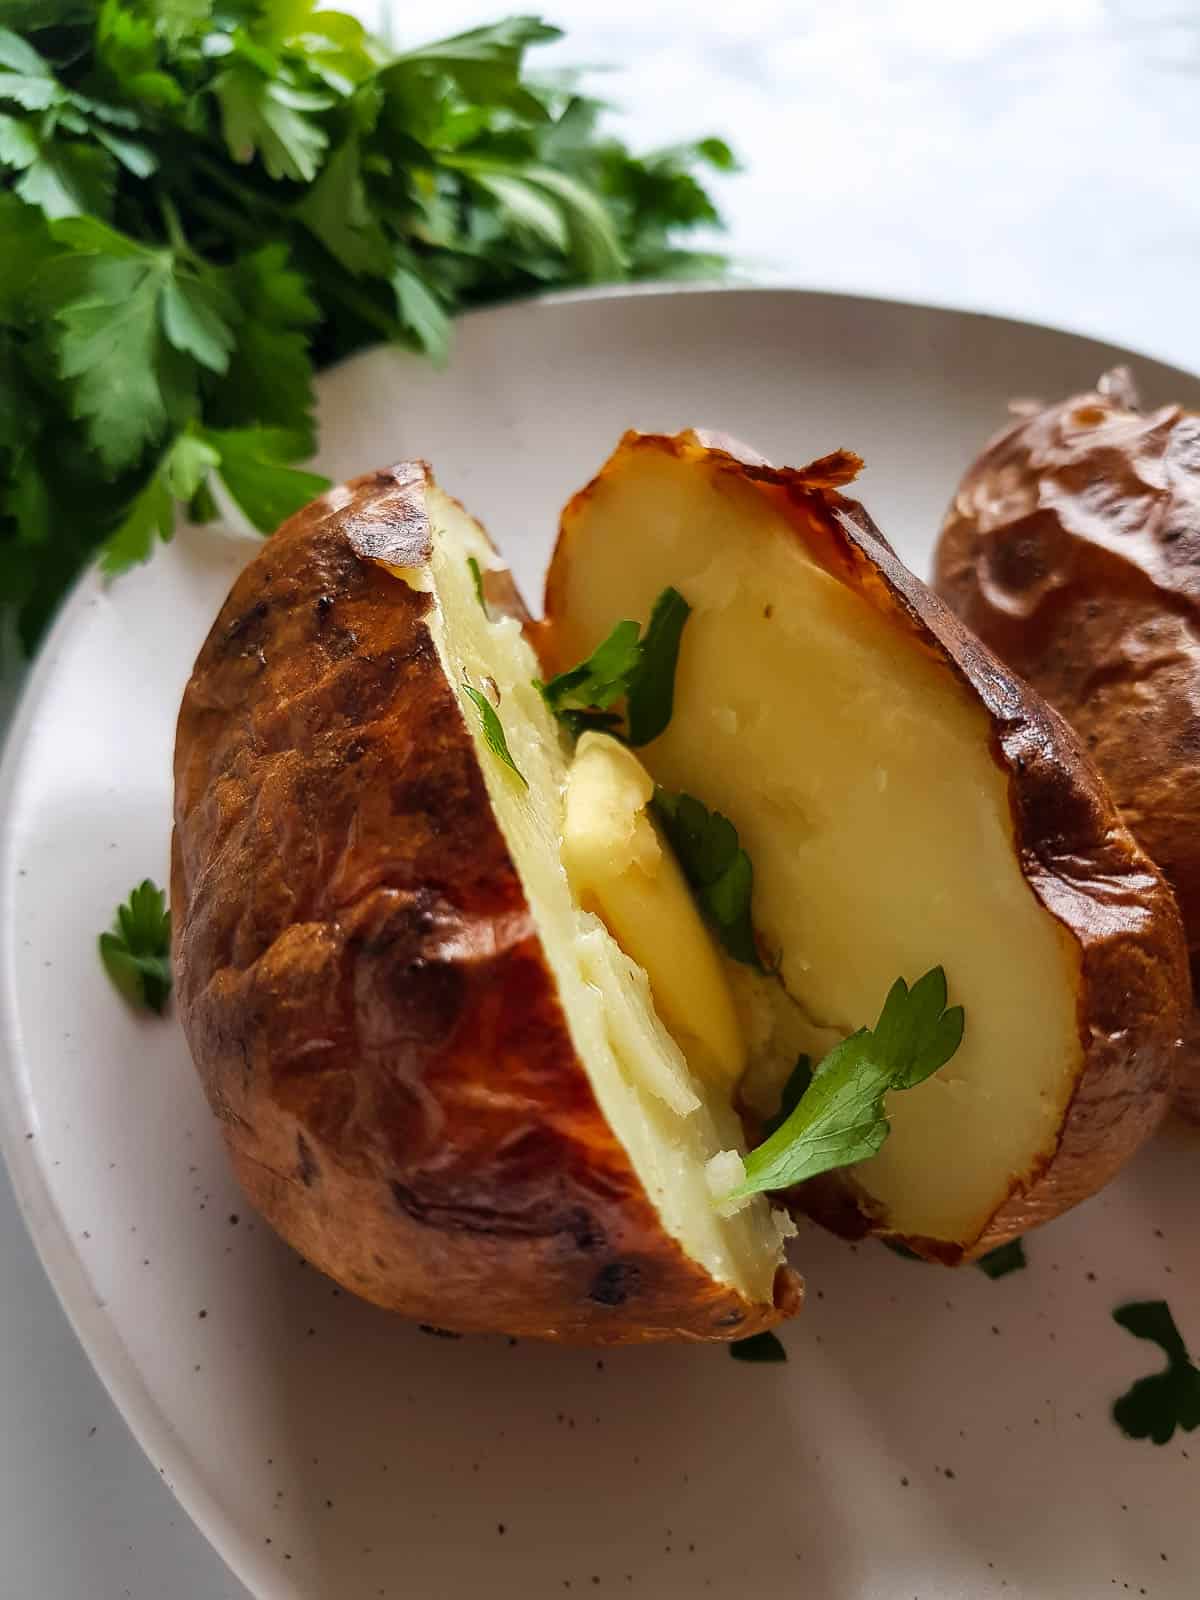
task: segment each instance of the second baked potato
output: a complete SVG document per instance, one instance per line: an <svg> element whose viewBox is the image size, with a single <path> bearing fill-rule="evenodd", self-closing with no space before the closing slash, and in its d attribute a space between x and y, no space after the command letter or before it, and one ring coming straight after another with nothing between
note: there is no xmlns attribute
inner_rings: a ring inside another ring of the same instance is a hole
<svg viewBox="0 0 1200 1600"><path fill-rule="evenodd" d="M959 616L1072 723L1099 767L1126 823L1167 877L1177 896L1188 936L1193 982L1200 976L1200 417L1171 404L1149 412L1141 410L1128 373L1120 369L1103 377L1097 389L1019 417L993 439L964 477L946 517L936 555L936 586ZM1179 1098L1200 1117L1200 1020L1193 1014L1181 1063Z"/></svg>

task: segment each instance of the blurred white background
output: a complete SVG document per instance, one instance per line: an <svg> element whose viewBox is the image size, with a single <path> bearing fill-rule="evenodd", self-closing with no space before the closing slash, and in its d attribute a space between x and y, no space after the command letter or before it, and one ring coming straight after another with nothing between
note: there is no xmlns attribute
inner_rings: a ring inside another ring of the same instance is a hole
<svg viewBox="0 0 1200 1600"><path fill-rule="evenodd" d="M544 11L567 35L538 53L545 65L605 63L612 67L592 84L621 110L619 124L635 143L652 146L714 131L730 140L746 170L713 184L729 222L729 244L751 273L809 287L837 288L1016 314L1122 342L1185 366L1200 366L1200 116L1200 7L1195 0L795 0L742 0L722 6L679 0L563 0ZM447 33L495 19L497 7L480 0L444 0L433 9L377 3L357 8L377 24L390 10L394 37L408 44L427 35L430 16Z"/></svg>
<svg viewBox="0 0 1200 1600"><path fill-rule="evenodd" d="M595 86L623 109L620 125L633 142L650 146L713 131L731 140L746 170L715 184L730 224L728 246L756 277L1007 312L1090 332L1186 366L1200 367L1200 116L1200 9L1194 0L917 0L738 0L718 6L699 0L559 0L546 14L567 29L567 39L543 52L544 64L616 63ZM0 1179L0 1595L27 1600L236 1600L244 1594L177 1507L129 1436L70 1332L25 1235L5 1180ZM393 37L415 43L499 17L503 0L440 0L436 6L394 6ZM357 11L377 26L387 6L366 3Z"/></svg>

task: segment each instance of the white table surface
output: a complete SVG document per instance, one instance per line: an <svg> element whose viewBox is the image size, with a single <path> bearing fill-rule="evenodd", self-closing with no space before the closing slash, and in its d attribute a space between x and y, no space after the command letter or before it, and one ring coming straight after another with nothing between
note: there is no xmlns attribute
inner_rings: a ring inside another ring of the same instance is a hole
<svg viewBox="0 0 1200 1600"><path fill-rule="evenodd" d="M845 0L739 0L735 6L664 0L560 0L552 15L569 33L544 61L623 63L600 82L607 98L630 105L624 130L646 146L712 130L734 142L747 170L716 185L730 222L730 246L759 277L1000 311L1083 330L1200 369L1200 119L1200 9L1186 0L908 0ZM67 1325L27 1238L6 1178L0 1173L0 1595L9 1600L240 1600L246 1594L190 1524L128 1433ZM404 38L448 32L502 15L504 6L439 0L420 27L405 6ZM359 14L376 19L385 6L362 3Z"/></svg>

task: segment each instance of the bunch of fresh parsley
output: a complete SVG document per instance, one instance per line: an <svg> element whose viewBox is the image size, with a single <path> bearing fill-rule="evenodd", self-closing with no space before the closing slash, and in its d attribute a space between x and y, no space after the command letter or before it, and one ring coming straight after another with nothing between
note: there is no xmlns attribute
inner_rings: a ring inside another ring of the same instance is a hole
<svg viewBox="0 0 1200 1600"><path fill-rule="evenodd" d="M179 504L197 521L214 517L223 492L264 532L317 492L322 481L294 466L313 452L313 370L369 343L394 340L441 360L454 310L532 291L585 282L712 272L722 259L677 249L676 232L719 219L694 170L732 167L730 150L716 138L639 157L596 127L601 106L566 78L529 74L524 52L558 35L534 17L517 17L405 53L393 52L347 15L298 0L9 0L0 39L0 616L31 647L76 570L98 549L110 573L148 556L158 538L169 538Z"/></svg>

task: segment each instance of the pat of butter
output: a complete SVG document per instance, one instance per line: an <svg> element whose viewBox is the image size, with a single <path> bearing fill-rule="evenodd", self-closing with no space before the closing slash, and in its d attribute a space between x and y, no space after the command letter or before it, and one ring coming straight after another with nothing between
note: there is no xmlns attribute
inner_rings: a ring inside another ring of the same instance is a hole
<svg viewBox="0 0 1200 1600"><path fill-rule="evenodd" d="M562 860L574 893L581 906L599 915L623 951L647 972L657 1012L695 1070L731 1086L745 1070L745 1050L730 989L715 944L702 920L678 864L647 809L654 787L648 772L629 749L608 735L588 731L581 737L567 778Z"/></svg>

